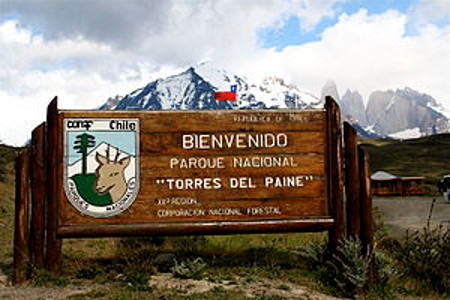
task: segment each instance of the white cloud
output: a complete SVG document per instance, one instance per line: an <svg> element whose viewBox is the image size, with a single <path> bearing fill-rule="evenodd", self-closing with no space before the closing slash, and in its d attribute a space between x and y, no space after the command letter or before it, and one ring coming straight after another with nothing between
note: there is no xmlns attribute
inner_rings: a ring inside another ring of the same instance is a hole
<svg viewBox="0 0 450 300"><path fill-rule="evenodd" d="M57 1L51 0L29 1L0 0L0 20L6 16L9 20L0 22L0 94L2 106L0 117L3 123L14 124L0 127L0 139L11 144L21 144L28 138L32 128L45 119L46 104L57 94L62 108L90 108L98 106L110 96L127 93L145 84L161 74L167 74L172 70L194 64L200 60L211 59L226 65L252 58L258 51L258 29L280 24L288 14L292 14L298 5L303 5L297 12L301 14L314 10L314 21L307 21L308 26L317 21L321 14L316 8L316 1L278 0L251 0L241 1L219 0L144 0L112 1L106 0L78 1ZM13 132L10 126L16 128Z"/></svg>
<svg viewBox="0 0 450 300"><path fill-rule="evenodd" d="M30 30L20 27L16 21L7 21L0 25L0 95L1 108L0 113L0 140L9 144L20 145L29 139L32 129L41 122L45 120L46 107L52 98L57 95L62 108L76 108L81 109L94 108L102 104L108 97L127 93L146 84L151 78L156 79L159 75L164 76L175 71L173 67L156 68L150 64L131 59L128 54L116 51L106 45L93 42L82 38L53 40L47 41L41 36L33 36Z"/></svg>
<svg viewBox="0 0 450 300"><path fill-rule="evenodd" d="M415 27L419 28L424 25L429 24L440 24L444 23L449 24L450 22L450 1L446 0L418 0L415 4L410 7L409 12L410 21Z"/></svg>
<svg viewBox="0 0 450 300"><path fill-rule="evenodd" d="M417 35L411 36L405 35L407 16L396 11L388 11L384 13L371 15L365 10L361 10L357 13L352 15L342 14L335 25L326 29L323 33L320 41L288 47L279 52L273 50L267 51L262 51L255 61L247 62L246 69L251 69L252 64L255 68L250 72L254 75L273 72L287 79L291 82L318 93L324 83L328 80L334 80L341 89L351 88L359 90L367 98L371 91L401 88L408 86L431 95L450 108L450 86L447 81L450 76L450 27L439 28L433 25L424 26ZM341 90L341 95L346 91Z"/></svg>
<svg viewBox="0 0 450 300"><path fill-rule="evenodd" d="M450 88L446 81L450 74L450 27L436 27L425 20L415 36L405 36L405 28L412 14L405 15L395 11L370 16L364 9L353 15L341 14L337 23L324 31L320 41L289 47L279 51L258 48L258 29L271 26L282 26L289 16L300 16L302 30L310 30L325 18L335 16L344 0L255 0L237 1L221 0L113 1L104 0L80 1L18 1L0 0L2 12L14 16L14 20L0 22L0 121L0 140L12 144L21 144L28 139L32 129L45 119L46 104L57 94L62 108L93 108L103 103L108 97L128 93L161 76L165 76L202 60L210 59L232 70L260 77L272 74L283 76L288 80L318 94L324 82L332 78L342 88L359 89L366 97L371 90L408 86L430 94L450 106Z"/></svg>
<svg viewBox="0 0 450 300"><path fill-rule="evenodd" d="M321 22L325 18L330 18L335 16L338 12L338 5L349 1L347 0L294 0L292 4L292 10L290 10L291 13L298 16L301 21L300 25L302 30L307 31L311 30Z"/></svg>
<svg viewBox="0 0 450 300"><path fill-rule="evenodd" d="M39 30L46 41L66 39L74 40L80 37L91 42L108 45L114 49L131 54L135 58L159 64L176 63L191 64L208 56L229 57L243 52L248 53L254 50L257 45L257 29L276 23L293 4L291 0L251 0L241 1L219 0L149 0L110 1L106 0L78 1L56 1L48 0L19 2L12 0L1 0L4 12L15 15L21 23Z"/></svg>

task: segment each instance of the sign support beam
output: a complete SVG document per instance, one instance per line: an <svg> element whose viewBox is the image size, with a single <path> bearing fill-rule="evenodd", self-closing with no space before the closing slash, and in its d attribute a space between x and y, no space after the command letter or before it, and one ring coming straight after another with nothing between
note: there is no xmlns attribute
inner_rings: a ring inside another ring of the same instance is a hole
<svg viewBox="0 0 450 300"><path fill-rule="evenodd" d="M49 105L47 114L48 130L47 171L48 194L47 213L47 252L46 263L48 270L56 274L60 274L61 258L62 242L61 238L57 237L57 232L59 216L58 207L60 189L59 182L60 172L59 157L60 159L61 146L59 142L59 132L58 107L57 109L58 103L56 96Z"/></svg>

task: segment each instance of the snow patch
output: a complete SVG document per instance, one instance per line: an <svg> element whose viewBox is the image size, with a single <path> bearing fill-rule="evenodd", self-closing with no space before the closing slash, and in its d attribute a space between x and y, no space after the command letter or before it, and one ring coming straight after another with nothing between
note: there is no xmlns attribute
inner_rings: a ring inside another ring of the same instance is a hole
<svg viewBox="0 0 450 300"><path fill-rule="evenodd" d="M393 96L390 100L390 101L386 107L385 109L386 113L395 103L396 96Z"/></svg>
<svg viewBox="0 0 450 300"><path fill-rule="evenodd" d="M377 123L373 123L373 124L368 126L365 128L364 129L366 132L371 133L376 133L374 129L374 128L376 124Z"/></svg>
<svg viewBox="0 0 450 300"><path fill-rule="evenodd" d="M422 136L422 134L419 127L415 127L415 128L403 130L396 133L390 134L388 136L395 139L401 139L399 140L409 139L418 138Z"/></svg>
<svg viewBox="0 0 450 300"><path fill-rule="evenodd" d="M428 107L432 109L443 115L447 118L450 119L450 109L448 109L441 105L434 105L428 101L427 106Z"/></svg>
<svg viewBox="0 0 450 300"><path fill-rule="evenodd" d="M195 72L219 91L230 91L231 85L237 84L235 79L237 76L230 74L224 70L219 68L210 62L204 62L194 67Z"/></svg>
<svg viewBox="0 0 450 300"><path fill-rule="evenodd" d="M286 84L281 78L273 77L266 78L259 85L219 68L210 62L204 62L181 73L157 80L148 84L144 89L140 89L125 97L125 100L113 107L123 109L151 109L174 110L179 109L183 110L190 109L259 109L264 108L279 109L306 109L323 108L324 103L312 94L294 86ZM223 102L214 100L213 91L230 91L232 85L237 85L237 102L229 101ZM104 105L103 108L108 109L112 106Z"/></svg>

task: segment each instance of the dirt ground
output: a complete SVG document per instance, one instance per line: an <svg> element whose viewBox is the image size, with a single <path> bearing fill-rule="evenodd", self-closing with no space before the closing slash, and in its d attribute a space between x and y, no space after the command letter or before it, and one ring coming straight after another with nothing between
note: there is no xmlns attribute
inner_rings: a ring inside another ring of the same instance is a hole
<svg viewBox="0 0 450 300"><path fill-rule="evenodd" d="M384 213L384 221L388 228L389 234L394 237L401 238L407 229L418 230L424 228L427 224L428 219L430 215L430 210L434 197L377 197L373 199L373 206L378 208ZM450 204L444 202L444 197L436 197L430 220L430 225L433 226L445 225L446 226L450 225Z"/></svg>
<svg viewBox="0 0 450 300"><path fill-rule="evenodd" d="M214 283L206 281L182 280L175 278L170 274L159 274L152 277L148 285L161 291L168 290L175 290L184 295L195 293L202 293L215 288L221 288L227 291L246 291L245 296L249 298L256 297L263 295L288 299L315 299L319 300L332 299L337 299L311 290L305 287L276 280L261 279L256 282L247 282L241 278L237 278L229 282ZM406 229L420 229L426 226L429 218L431 205L433 201L433 197L387 197L383 198L375 197L373 201L373 206L378 208L383 212L384 221L388 228L390 235L400 238L405 234ZM107 290L113 288L112 286L91 284L70 285L63 288L42 288L29 286L12 287L0 270L0 292L0 299L66 299L71 298L82 299L90 293L96 290ZM431 226L450 225L450 204L444 202L443 197L438 197L435 202L430 220Z"/></svg>
<svg viewBox="0 0 450 300"><path fill-rule="evenodd" d="M172 274L165 273L152 276L149 281L149 286L158 291L163 295L169 291L176 293L181 296L205 293L213 289L222 289L225 293L230 292L240 292L244 291L245 299L256 299L261 298L309 300L333 300L338 298L326 295L313 291L306 287L274 279L275 280L262 279L252 282L247 282L244 278L238 277L232 280L214 283L204 280L195 280L174 278ZM91 294L93 291L106 290L114 288L112 285L87 284L85 283L80 285L70 285L63 288L44 288L28 286L16 287L6 286L0 287L0 299L22 300L52 300L76 299L85 299L98 298ZM155 295L144 298L147 299L167 299L164 297L161 298ZM106 296L97 299L114 299ZM129 298L119 298L122 299L141 299L134 297Z"/></svg>

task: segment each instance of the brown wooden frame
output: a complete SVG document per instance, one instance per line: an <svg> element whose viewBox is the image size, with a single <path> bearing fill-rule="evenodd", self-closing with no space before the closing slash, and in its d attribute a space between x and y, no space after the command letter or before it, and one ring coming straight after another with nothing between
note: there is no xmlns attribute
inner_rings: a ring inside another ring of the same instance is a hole
<svg viewBox="0 0 450 300"><path fill-rule="evenodd" d="M67 226L61 225L57 226L57 236L63 238L71 237L116 236L122 236L143 235L147 234L156 235L193 234L219 234L269 232L315 231L320 230L326 230L332 227L334 222L333 217L324 215L316 217L275 220L223 220L199 221L200 220L168 222L170 221L126 224L122 222L118 225L106 224L100 223L92 225L73 225ZM74 112L75 117L82 115L86 117L99 116L99 113L90 112ZM106 112L101 112L101 116L106 118L111 117L116 117L117 112ZM61 144L63 138L61 129L57 134L59 137L59 144ZM324 148L326 153L328 147L326 140L328 136L324 135ZM59 161L62 161L60 152L55 155ZM62 126L62 120L61 116L57 122ZM189 112L200 115L205 112ZM129 112L122 112L124 116L128 116ZM227 115L233 111L225 111ZM150 114L155 114L155 112L147 112ZM217 113L209 111L205 113ZM60 199L65 198L62 194ZM171 112L160 112L166 114ZM327 173L325 177L330 177ZM326 203L327 207L331 204ZM316 112L322 112L321 109ZM325 127L327 122L325 118Z"/></svg>
<svg viewBox="0 0 450 300"><path fill-rule="evenodd" d="M361 237L366 249L370 248L373 242L371 220L370 180L368 178L368 157L360 148L358 152L356 132L349 124L345 123L343 135L339 107L331 97L326 97L325 112L324 144L325 152L325 191L328 216L306 217L292 219L228 220L208 221L158 222L123 225L119 224L61 226L59 210L61 187L61 173L60 163L63 155L62 146L62 120L57 105L57 98L53 99L48 108L47 122L39 126L33 133L31 157L31 175L28 167L29 155L26 151L17 161L16 225L16 236L14 249L16 270L15 283L21 283L26 279L25 268L27 257L31 253L31 263L37 267L42 267L45 259L45 266L54 273L59 273L61 264L61 247L63 238L86 237L169 235L216 234L254 233L261 232L297 232L328 231L330 249L335 252L340 242L346 235L346 226L350 236ZM29 217L31 220L33 236L31 245L27 245L23 242L30 230ZM346 165L346 179L344 183L344 161ZM344 192L347 199L347 207L344 206ZM31 201L30 203L28 190L31 185ZM345 147L345 160L343 153Z"/></svg>

